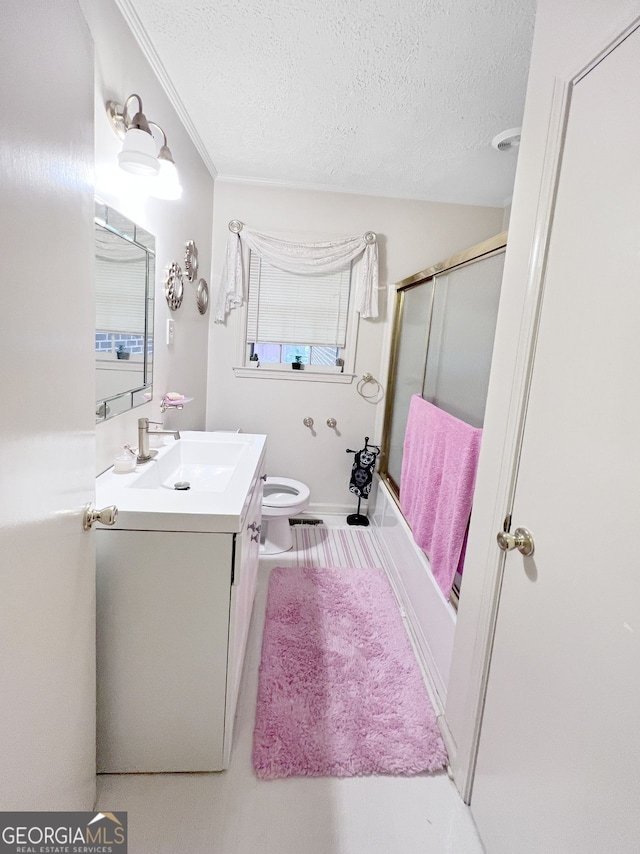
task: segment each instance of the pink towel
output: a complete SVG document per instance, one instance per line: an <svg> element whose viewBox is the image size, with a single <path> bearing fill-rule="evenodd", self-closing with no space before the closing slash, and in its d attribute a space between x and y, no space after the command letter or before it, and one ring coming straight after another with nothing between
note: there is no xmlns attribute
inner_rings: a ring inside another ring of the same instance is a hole
<svg viewBox="0 0 640 854"><path fill-rule="evenodd" d="M414 395L411 400L405 437L401 477L400 500L402 511L412 530L415 541L428 554L432 572L445 597L449 598L456 570L462 567L466 541L466 533L472 504L482 432L441 410L418 395Z"/></svg>

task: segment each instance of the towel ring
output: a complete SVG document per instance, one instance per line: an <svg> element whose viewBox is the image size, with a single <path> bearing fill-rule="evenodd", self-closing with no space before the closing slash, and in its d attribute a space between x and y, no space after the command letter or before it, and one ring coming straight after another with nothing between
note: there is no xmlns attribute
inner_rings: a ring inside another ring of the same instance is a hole
<svg viewBox="0 0 640 854"><path fill-rule="evenodd" d="M365 400L379 402L384 394L382 386L379 381L374 378L370 373L366 373L362 377L358 382L356 388L358 394ZM375 384L375 391L371 394L368 395L363 392L364 386L370 383Z"/></svg>

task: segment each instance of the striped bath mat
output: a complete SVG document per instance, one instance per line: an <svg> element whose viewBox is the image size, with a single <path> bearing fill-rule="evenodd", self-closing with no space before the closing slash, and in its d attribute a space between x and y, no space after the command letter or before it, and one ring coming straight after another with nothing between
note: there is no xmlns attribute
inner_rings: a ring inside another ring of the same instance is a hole
<svg viewBox="0 0 640 854"><path fill-rule="evenodd" d="M299 525L292 528L294 540L294 548L297 552L297 559L300 565L312 567L384 568L385 564L381 549L374 532L367 528L332 528L321 525Z"/></svg>

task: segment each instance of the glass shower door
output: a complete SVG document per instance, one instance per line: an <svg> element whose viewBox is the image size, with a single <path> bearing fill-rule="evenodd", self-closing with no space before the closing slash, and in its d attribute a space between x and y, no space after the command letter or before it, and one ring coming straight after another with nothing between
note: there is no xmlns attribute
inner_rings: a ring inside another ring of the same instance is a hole
<svg viewBox="0 0 640 854"><path fill-rule="evenodd" d="M395 381L392 408L389 425L389 439L387 463L387 474L399 490L401 475L403 446L411 395L422 393L428 344L428 333L434 293L434 284L432 280L402 292L400 305L398 311L396 330L401 330L401 334L397 334L395 345Z"/></svg>
<svg viewBox="0 0 640 854"><path fill-rule="evenodd" d="M505 255L503 252L436 276L424 382L422 393L425 399L457 418L475 427L483 426Z"/></svg>

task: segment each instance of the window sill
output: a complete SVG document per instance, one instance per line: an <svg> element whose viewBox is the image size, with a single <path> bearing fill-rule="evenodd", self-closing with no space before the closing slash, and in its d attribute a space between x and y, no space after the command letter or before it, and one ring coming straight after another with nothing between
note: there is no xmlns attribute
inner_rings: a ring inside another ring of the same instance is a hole
<svg viewBox="0 0 640 854"><path fill-rule="evenodd" d="M320 371L268 368L262 367L233 367L233 371L236 377L242 378L303 381L351 384L356 374L347 373Z"/></svg>
<svg viewBox="0 0 640 854"><path fill-rule="evenodd" d="M116 370L142 366L144 361L141 355L135 354L129 359L118 359L114 356L109 356L103 357L99 355L96 356L96 363L99 369L116 369Z"/></svg>

